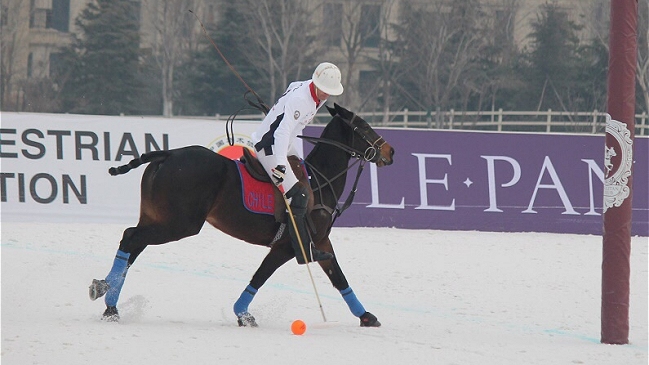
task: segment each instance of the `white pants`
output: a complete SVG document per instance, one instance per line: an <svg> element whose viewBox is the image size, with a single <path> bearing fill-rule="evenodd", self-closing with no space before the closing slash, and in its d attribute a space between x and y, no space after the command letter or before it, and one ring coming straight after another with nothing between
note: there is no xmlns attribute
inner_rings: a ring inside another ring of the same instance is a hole
<svg viewBox="0 0 649 365"><path fill-rule="evenodd" d="M257 157L267 173L271 178L274 181L272 177L272 171L277 165L281 164L286 166L286 170L285 174L284 179L281 185L281 188L284 193L288 192L298 181L289 163L285 160L278 162L277 156L273 154L268 156L265 155L264 149L260 150L262 151L257 152Z"/></svg>

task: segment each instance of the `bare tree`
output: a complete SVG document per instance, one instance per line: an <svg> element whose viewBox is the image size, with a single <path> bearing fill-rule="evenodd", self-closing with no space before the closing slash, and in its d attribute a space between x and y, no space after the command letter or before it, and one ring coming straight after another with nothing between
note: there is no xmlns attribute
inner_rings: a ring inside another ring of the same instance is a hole
<svg viewBox="0 0 649 365"><path fill-rule="evenodd" d="M358 90L358 94L360 102L359 109L362 111L368 104L372 110L380 95L381 100L378 106L383 110L383 123L387 122L389 117L389 112L393 106L392 91L393 93L393 80L398 78L398 56L394 51L393 43L396 37L393 30L396 24L397 0L385 0L380 2L381 8L380 20L377 26L377 30L380 37L376 53L365 52L364 56L375 69L377 76L370 85L359 85L362 89ZM396 109L401 109L402 105L393 108Z"/></svg>
<svg viewBox="0 0 649 365"><path fill-rule="evenodd" d="M638 0L638 29L637 46L638 50L636 68L636 79L641 90L644 103L644 110L649 113L649 0ZM609 33L610 1L604 1L580 0L576 2L576 6L586 20L583 24L588 34L597 40L609 51Z"/></svg>
<svg viewBox="0 0 649 365"><path fill-rule="evenodd" d="M517 50L514 37L515 21L520 5L520 0L500 0L495 2L492 11L494 12L485 18L486 22L484 30L484 35L486 43L486 51L482 56L485 61L492 67L483 71L479 77L482 79L476 86L476 91L479 95L476 110L482 110L482 105L488 102L492 111L494 110L498 93L502 87L507 85L511 87L518 82L515 77L511 75L511 65Z"/></svg>
<svg viewBox="0 0 649 365"><path fill-rule="evenodd" d="M261 75L267 75L269 86L269 99L274 101L278 94L282 92L289 82L301 76L304 69L310 67L318 48L314 42L316 37L311 15L319 5L307 0L244 0L238 3L240 9L250 25L248 34L242 34L242 38L249 39L245 44L248 48L245 53L252 64L259 70Z"/></svg>
<svg viewBox="0 0 649 365"><path fill-rule="evenodd" d="M19 110L21 103L21 90L14 89L27 74L27 70L23 66L27 64L28 51L29 23L23 20L30 18L30 6L28 1L16 0L1 0L0 18L2 30L1 33L1 47L0 51L1 55L0 69L1 75L0 99L2 103L2 110Z"/></svg>
<svg viewBox="0 0 649 365"><path fill-rule="evenodd" d="M362 18L363 15L361 11L363 6L369 6L359 2L349 2L347 8L339 15L343 18L342 31L342 41L340 47L341 52L345 60L343 83L347 86L347 90L342 96L344 104L355 108L355 104L351 101L356 98L357 90L352 87L352 82L356 64L359 60L361 53L365 47L365 38L368 33L378 32L378 24L367 24L363 27Z"/></svg>
<svg viewBox="0 0 649 365"><path fill-rule="evenodd" d="M145 9L143 13L145 34L149 31L149 39L152 49L152 53L159 67L161 72L163 107L162 116L173 116L174 85L174 69L178 66L190 47L195 44L198 33L196 20L189 10L200 13L197 0L148 0L144 3Z"/></svg>
<svg viewBox="0 0 649 365"><path fill-rule="evenodd" d="M405 8L400 28L402 69L407 71L401 81L406 82L415 87L418 92L416 103L427 108L435 106L446 109L452 97L459 92L460 80L467 80L472 70L476 66L473 62L484 47L482 16L479 4L475 1L463 0L447 4L437 2L426 7L412 6Z"/></svg>

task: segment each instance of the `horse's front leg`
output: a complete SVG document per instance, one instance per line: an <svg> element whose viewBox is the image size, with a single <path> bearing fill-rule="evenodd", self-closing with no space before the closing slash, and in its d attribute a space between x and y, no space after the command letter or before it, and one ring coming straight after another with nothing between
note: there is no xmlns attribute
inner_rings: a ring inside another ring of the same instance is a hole
<svg viewBox="0 0 649 365"><path fill-rule="evenodd" d="M330 260L320 261L319 263L321 267L330 280L332 284L340 293L353 315L359 318L361 327L379 327L381 324L375 316L369 312L367 312L348 283L339 265L335 256ZM322 250L333 253L333 249L329 238L324 238L326 240L318 245Z"/></svg>
<svg viewBox="0 0 649 365"><path fill-rule="evenodd" d="M254 317L249 313L248 308L258 290L277 269L290 260L295 257L294 253L288 242L278 242L270 251L264 259L252 278L249 284L243 291L233 307L239 326L247 326L256 327L258 326Z"/></svg>

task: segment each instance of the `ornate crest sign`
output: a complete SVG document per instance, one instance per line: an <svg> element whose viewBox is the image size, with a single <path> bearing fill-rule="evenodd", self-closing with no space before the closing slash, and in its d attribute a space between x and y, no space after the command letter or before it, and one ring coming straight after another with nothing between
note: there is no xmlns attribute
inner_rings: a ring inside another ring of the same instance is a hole
<svg viewBox="0 0 649 365"><path fill-rule="evenodd" d="M630 132L627 128L626 124L612 119L609 114L606 114L606 134L614 138L606 138L605 155L605 174L604 191L603 212L612 207L619 207L630 194L630 188L628 185L628 179L631 175L631 171L633 159L633 143Z"/></svg>

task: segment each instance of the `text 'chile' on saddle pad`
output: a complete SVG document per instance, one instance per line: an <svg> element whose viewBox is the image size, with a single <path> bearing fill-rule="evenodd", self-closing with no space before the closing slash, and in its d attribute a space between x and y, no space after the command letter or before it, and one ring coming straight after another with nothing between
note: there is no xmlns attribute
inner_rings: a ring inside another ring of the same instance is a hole
<svg viewBox="0 0 649 365"><path fill-rule="evenodd" d="M256 213L273 215L275 202L274 193L274 186L270 183L260 181L252 177L243 164L239 161L235 161L238 169L242 184L243 202L244 206L250 211Z"/></svg>

